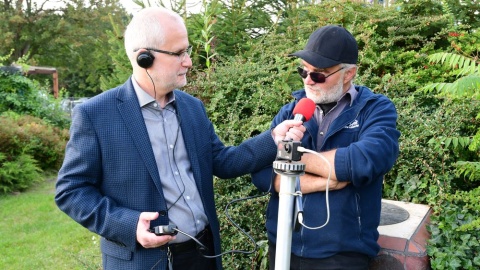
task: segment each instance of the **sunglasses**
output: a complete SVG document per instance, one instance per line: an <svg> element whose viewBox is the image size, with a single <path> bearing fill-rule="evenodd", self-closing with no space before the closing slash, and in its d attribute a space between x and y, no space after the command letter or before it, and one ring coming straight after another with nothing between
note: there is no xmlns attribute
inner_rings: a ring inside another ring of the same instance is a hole
<svg viewBox="0 0 480 270"><path fill-rule="evenodd" d="M324 73L316 72L310 72L300 67L297 67L297 71L302 78L305 79L310 75L311 80L317 83L324 83L328 77L332 75L345 68L346 67L341 67L341 68L327 75L322 74Z"/></svg>

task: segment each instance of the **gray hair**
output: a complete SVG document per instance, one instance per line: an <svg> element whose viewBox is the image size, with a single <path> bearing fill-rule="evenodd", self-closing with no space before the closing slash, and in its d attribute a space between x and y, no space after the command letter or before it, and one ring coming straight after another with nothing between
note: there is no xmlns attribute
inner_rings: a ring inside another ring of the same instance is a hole
<svg viewBox="0 0 480 270"><path fill-rule="evenodd" d="M356 64L354 64L342 63L342 68L343 66L344 70L343 72L345 72L350 69L353 68L357 68L357 70L351 81L351 84L354 84L354 81L357 74L358 68Z"/></svg>
<svg viewBox="0 0 480 270"><path fill-rule="evenodd" d="M345 69L347 69L347 70L357 66L358 65L354 64L342 63L342 67Z"/></svg>
<svg viewBox="0 0 480 270"><path fill-rule="evenodd" d="M136 54L135 51L142 48L154 48L165 43L165 31L163 22L167 22L167 20L176 20L181 21L184 25L184 22L180 15L172 11L162 7L150 7L141 10L136 14L134 16L126 28L124 35L124 44L126 53L130 61L135 61Z"/></svg>

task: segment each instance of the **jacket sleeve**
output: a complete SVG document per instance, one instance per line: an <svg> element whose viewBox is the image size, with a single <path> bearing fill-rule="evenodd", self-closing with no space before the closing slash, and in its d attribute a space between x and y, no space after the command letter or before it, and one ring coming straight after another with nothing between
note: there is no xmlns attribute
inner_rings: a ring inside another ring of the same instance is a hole
<svg viewBox="0 0 480 270"><path fill-rule="evenodd" d="M370 104L361 112L363 120L359 134L358 140L345 147L338 148L335 157L335 173L339 181L351 181L353 185L358 187L367 185L385 175L393 166L399 154L399 149L398 140L400 133L396 128L397 113L394 104L387 98L383 96Z"/></svg>
<svg viewBox="0 0 480 270"><path fill-rule="evenodd" d="M119 244L127 246L130 250L134 251L136 244L136 228L140 212L120 207L110 198L101 193L102 180L101 151L98 139L94 128L87 113L82 110L82 106L77 106L74 111L70 133L70 139L66 148L65 160L59 172L56 187L55 201L59 208L77 222L91 231Z"/></svg>
<svg viewBox="0 0 480 270"><path fill-rule="evenodd" d="M275 174L273 170L273 165L274 157L271 162L259 170L251 174L252 182L257 188L263 192L275 192L272 185ZM270 131L285 120L288 119L293 119L291 113L293 109L294 104L290 103L282 107L278 114L273 118L271 125L271 129ZM277 149L275 146L275 151ZM275 156L276 158L276 151Z"/></svg>

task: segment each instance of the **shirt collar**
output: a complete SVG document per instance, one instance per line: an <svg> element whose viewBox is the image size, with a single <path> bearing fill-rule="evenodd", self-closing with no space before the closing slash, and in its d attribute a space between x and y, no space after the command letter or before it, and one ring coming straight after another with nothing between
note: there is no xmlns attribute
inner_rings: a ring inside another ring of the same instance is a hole
<svg viewBox="0 0 480 270"><path fill-rule="evenodd" d="M132 78L132 83L138 99L140 107L143 107L155 102L157 101L140 87L136 81L136 80L133 75ZM168 100L167 105L174 102L175 100L175 96L173 91L166 95Z"/></svg>
<svg viewBox="0 0 480 270"><path fill-rule="evenodd" d="M346 93L340 100L348 98L351 100L349 100L350 106L351 106L356 97L358 93L358 92L355 88L353 84L351 84L349 89Z"/></svg>
<svg viewBox="0 0 480 270"><path fill-rule="evenodd" d="M337 104L342 103L349 103L350 107L351 106L356 97L358 93L355 88L353 84L351 84L350 87L337 102Z"/></svg>

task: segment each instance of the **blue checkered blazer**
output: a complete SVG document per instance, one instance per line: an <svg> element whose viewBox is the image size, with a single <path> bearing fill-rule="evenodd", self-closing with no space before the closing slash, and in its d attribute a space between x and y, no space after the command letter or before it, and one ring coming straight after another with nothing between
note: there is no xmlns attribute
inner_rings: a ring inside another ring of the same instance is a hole
<svg viewBox="0 0 480 270"><path fill-rule="evenodd" d="M145 249L136 242L136 226L141 212L160 212L161 216L150 225L168 224L168 214L161 183L154 156L139 104L130 78L125 84L105 92L74 108L70 133L70 139L67 144L64 162L58 174L55 201L58 207L78 223L101 236L101 247L104 269L150 269L156 264L155 269L166 269L166 249ZM258 170L272 163L276 155L276 147L269 130L236 146L226 147L218 138L201 101L179 90L175 90L177 112L181 118L181 127L192 169L214 237L216 255L220 253L219 223L216 215L213 186L213 175L223 178L232 178ZM217 260L217 268L222 269L220 256Z"/></svg>

